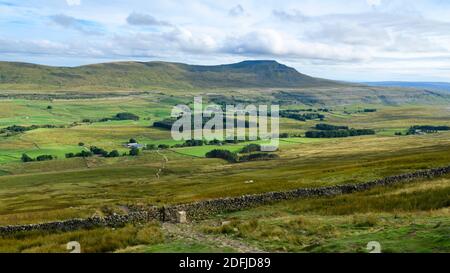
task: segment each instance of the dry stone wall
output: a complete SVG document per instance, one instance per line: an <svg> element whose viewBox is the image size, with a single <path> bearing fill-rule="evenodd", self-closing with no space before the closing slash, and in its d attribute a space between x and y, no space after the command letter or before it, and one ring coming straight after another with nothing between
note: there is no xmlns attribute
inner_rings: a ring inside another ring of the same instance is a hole
<svg viewBox="0 0 450 273"><path fill-rule="evenodd" d="M420 179L427 179L442 176L450 173L450 166L432 169L394 176L359 184L350 184L316 188L305 188L282 192L273 192L236 197L224 198L201 201L193 203L162 207L152 207L131 212L126 215L114 215L102 218L96 217L85 219L74 219L48 223L13 226L6 226L0 227L0 234L9 234L17 232L38 230L51 231L67 231L99 227L118 227L123 226L128 223L142 223L151 221L172 222L177 222L180 218L179 212L184 212L183 218L186 217L187 221L192 221L201 219L215 214L232 211L240 210L279 201L312 197L331 196L363 191L379 186L384 186L398 184Z"/></svg>
<svg viewBox="0 0 450 273"><path fill-rule="evenodd" d="M85 219L72 219L68 220L37 224L9 226L4 226L0 227L0 234L9 234L18 232L33 231L71 231L81 229L87 229L99 227L121 227L129 223L143 223L162 219L162 209L154 207L145 211L131 212L125 215L113 215L105 217L93 217Z"/></svg>
<svg viewBox="0 0 450 273"><path fill-rule="evenodd" d="M378 186L384 186L398 184L420 179L432 178L445 175L450 173L450 166L442 168L439 168L392 176L369 182L357 184L350 184L316 188L305 188L282 192L271 192L260 194L251 195L202 201L194 203L180 205L166 208L164 212L165 221L175 222L177 218L177 211L186 211L188 221L197 220L215 214L223 212L240 210L279 201L312 197L329 196L365 191Z"/></svg>

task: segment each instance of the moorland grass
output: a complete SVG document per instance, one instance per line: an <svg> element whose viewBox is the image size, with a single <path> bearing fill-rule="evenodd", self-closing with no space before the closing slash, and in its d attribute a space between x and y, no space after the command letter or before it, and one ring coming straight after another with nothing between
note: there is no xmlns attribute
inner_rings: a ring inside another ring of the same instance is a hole
<svg viewBox="0 0 450 273"><path fill-rule="evenodd" d="M81 252L87 253L106 252L113 252L130 246L159 244L164 242L164 236L159 223L149 223L144 225L128 225L125 227L115 229L109 228L97 228L89 230L83 230L68 232L31 232L0 236L0 252L4 252L13 253L17 252L26 253L53 253L66 253L70 252L66 247L69 242L75 241L80 243L81 248Z"/></svg>
<svg viewBox="0 0 450 273"><path fill-rule="evenodd" d="M269 251L318 252L367 252L366 246L369 241L377 241L381 243L383 252L450 252L450 245L448 238L448 232L450 228L449 208L450 178L446 177L429 181L425 180L407 184L375 188L369 191L348 195L281 202L244 211L220 215L204 223L199 229L206 233L230 236L261 247ZM225 221L226 224L216 224Z"/></svg>
<svg viewBox="0 0 450 273"><path fill-rule="evenodd" d="M190 202L203 199L275 191L287 190L304 187L316 187L348 183L360 183L392 175L448 165L450 158L448 138L440 138L446 134L439 134L432 137L418 136L393 138L389 145L379 145L386 142L386 138L370 137L286 146L279 151L280 159L268 161L233 164L217 159L192 158L166 151L169 161L158 179L156 174L162 163L163 158L155 152L149 151L136 158L130 157L109 159L101 158L60 160L48 162L35 162L23 164L1 167L5 171L17 174L0 176L0 196L2 200L0 207L0 222L7 224L13 213L30 213L59 210L72 207L79 208L81 214L103 205L117 206L129 203L161 204ZM245 184L250 180L254 180L253 184Z"/></svg>

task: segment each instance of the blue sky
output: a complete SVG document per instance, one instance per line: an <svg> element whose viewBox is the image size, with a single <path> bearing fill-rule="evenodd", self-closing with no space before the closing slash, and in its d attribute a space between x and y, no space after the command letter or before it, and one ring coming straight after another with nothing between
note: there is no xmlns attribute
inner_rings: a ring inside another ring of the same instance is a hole
<svg viewBox="0 0 450 273"><path fill-rule="evenodd" d="M315 76L341 80L360 81L398 80L413 81L450 81L450 0L417 0L413 1L395 0L265 0L253 1L213 0L207 1L183 0L173 1L129 0L125 1L109 0L0 0L0 60L29 62L52 65L73 66L101 62L128 60L150 61L157 60L180 62L195 64L215 64L236 62L248 59L273 59L294 67L301 72Z"/></svg>

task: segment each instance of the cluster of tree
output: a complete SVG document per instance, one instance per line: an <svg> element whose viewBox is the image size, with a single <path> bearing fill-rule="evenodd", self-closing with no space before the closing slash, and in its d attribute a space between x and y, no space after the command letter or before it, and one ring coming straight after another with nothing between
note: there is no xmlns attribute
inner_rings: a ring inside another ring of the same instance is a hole
<svg viewBox="0 0 450 273"><path fill-rule="evenodd" d="M156 150L160 149L162 150L169 149L170 147L169 145L165 144L161 144L157 145L153 144L148 144L142 149L147 150Z"/></svg>
<svg viewBox="0 0 450 273"><path fill-rule="evenodd" d="M440 131L449 131L450 129L450 127L448 126L440 126L422 125L416 125L409 128L407 133L408 135L412 135L416 134L420 132L429 133L434 133Z"/></svg>
<svg viewBox="0 0 450 273"><path fill-rule="evenodd" d="M140 150L138 148L134 147L130 149L129 154L131 156L138 156L140 152Z"/></svg>
<svg viewBox="0 0 450 273"><path fill-rule="evenodd" d="M11 134L24 133L24 132L33 130L41 128L57 128L57 126L53 125L37 125L25 126L17 125L13 125L2 129L0 129L0 134L5 134L3 133Z"/></svg>
<svg viewBox="0 0 450 273"><path fill-rule="evenodd" d="M322 114L314 113L301 113L297 110L283 110L281 111L280 112L280 117L293 119L301 121L313 120L318 119L322 120L326 117Z"/></svg>
<svg viewBox="0 0 450 273"><path fill-rule="evenodd" d="M21 158L22 162L26 162L41 161L47 161L55 159L57 157L50 155L40 155L35 158L35 159L24 153Z"/></svg>
<svg viewBox="0 0 450 273"><path fill-rule="evenodd" d="M46 161L53 160L55 157L51 155L40 155L36 157L36 161Z"/></svg>
<svg viewBox="0 0 450 273"><path fill-rule="evenodd" d="M166 119L159 121L157 121L153 123L153 127L161 128L164 129L171 130L173 125L177 119L175 118L168 118L170 119Z"/></svg>
<svg viewBox="0 0 450 273"><path fill-rule="evenodd" d="M261 146L258 144L249 144L247 145L241 149L240 153L248 153L257 152L261 151Z"/></svg>
<svg viewBox="0 0 450 273"><path fill-rule="evenodd" d="M151 150L175 148L192 147L209 145L220 146L228 144L236 144L244 142L249 140L247 137L246 140L239 140L235 139L229 140L223 140L223 141L215 139L210 141L204 140L187 140L183 143L177 144L170 146L166 144L161 144L157 145L153 144L149 144L145 145L143 149L146 150Z"/></svg>
<svg viewBox="0 0 450 273"><path fill-rule="evenodd" d="M136 115L131 113L123 112L124 113L119 113L114 116L116 117L113 117L113 120L135 120L135 121L139 120L139 116Z"/></svg>
<svg viewBox="0 0 450 273"><path fill-rule="evenodd" d="M347 130L350 128L347 126L339 126L328 124L316 124L315 128L318 130L330 131L331 130Z"/></svg>
<svg viewBox="0 0 450 273"><path fill-rule="evenodd" d="M67 158L81 157L85 158L86 157L90 157L94 155L91 151L86 151L84 150L78 153L68 153L64 156Z"/></svg>
<svg viewBox="0 0 450 273"><path fill-rule="evenodd" d="M354 111L353 113L368 113L377 112L377 109L371 108L364 108L366 109L358 110ZM344 111L344 113L349 115L352 114L352 112L348 111Z"/></svg>
<svg viewBox="0 0 450 273"><path fill-rule="evenodd" d="M64 156L67 158L83 157L83 158L87 157L91 157L95 155L108 158L120 157L121 155L117 150L113 150L109 152L101 148L95 146L91 146L88 152L84 150L78 153L68 153ZM131 148L128 154L123 152L122 156L126 156L128 155L133 156L137 156L139 153L139 149L134 147L132 148Z"/></svg>
<svg viewBox="0 0 450 273"><path fill-rule="evenodd" d="M132 113L122 112L123 113L118 113L114 116L113 117L103 118L99 120L95 120L87 118L83 119L82 122L84 123L103 122L111 121L128 120L132 120L136 121L140 119L140 117Z"/></svg>
<svg viewBox="0 0 450 273"><path fill-rule="evenodd" d="M208 158L220 158L228 161L229 162L234 163L238 162L238 157L237 153L234 153L227 150L215 149L211 151L205 154L207 155L204 155Z"/></svg>
<svg viewBox="0 0 450 273"><path fill-rule="evenodd" d="M209 144L209 142L205 140L186 140L184 143L178 144L173 145L171 148L176 148L189 147L193 147L207 145Z"/></svg>
<svg viewBox="0 0 450 273"><path fill-rule="evenodd" d="M265 153L251 153L239 156L238 154L227 150L216 149L209 152L204 155L208 158L218 158L223 159L231 163L236 163L252 161L261 160L269 160L279 158L279 156L275 154Z"/></svg>
<svg viewBox="0 0 450 273"><path fill-rule="evenodd" d="M95 155L97 155L105 157L119 157L120 155L118 151L116 150L112 150L114 151L109 152L101 148L95 146L91 146L93 147L90 147L90 151Z"/></svg>
<svg viewBox="0 0 450 273"><path fill-rule="evenodd" d="M345 130L339 130L317 131L307 131L305 135L308 138L339 138L355 136L368 135L374 135L375 131L371 129L349 129Z"/></svg>
<svg viewBox="0 0 450 273"><path fill-rule="evenodd" d="M181 144L176 144L172 146L172 148L191 147L207 145L212 145L219 146L229 144L236 144L244 142L250 140L247 138L244 140L239 140L235 139L227 140L219 140L215 139L210 141L204 140L188 140Z"/></svg>
<svg viewBox="0 0 450 273"><path fill-rule="evenodd" d="M178 119L176 118L168 118L163 120L154 122L152 127L154 127L171 130L173 125ZM241 126L240 127L244 128L256 127L260 124L257 123L253 125L249 120L245 120L244 122L244 126L245 127ZM223 128L227 128L227 123L228 121L224 112L223 121ZM204 117L202 120L202 128L204 127L206 123L211 119L209 118ZM234 119L234 127L237 128L239 127L237 116ZM191 130L195 129L194 128L194 116L192 116L191 119Z"/></svg>

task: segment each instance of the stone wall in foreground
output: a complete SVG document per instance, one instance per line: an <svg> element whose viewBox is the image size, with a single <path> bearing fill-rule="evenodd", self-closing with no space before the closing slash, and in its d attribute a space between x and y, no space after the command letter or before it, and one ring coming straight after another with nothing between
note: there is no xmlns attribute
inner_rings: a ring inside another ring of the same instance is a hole
<svg viewBox="0 0 450 273"><path fill-rule="evenodd" d="M84 219L72 219L47 223L23 225L9 226L4 226L0 227L0 234L8 234L27 231L71 231L81 229L87 229L99 227L121 227L129 223L143 223L162 219L162 209L154 207L144 211L132 212L125 215L113 215L105 217L95 217Z"/></svg>
<svg viewBox="0 0 450 273"><path fill-rule="evenodd" d="M442 176L450 173L450 166L432 169L394 176L364 183L341 185L317 188L305 188L282 192L270 192L261 194L247 195L236 197L224 198L201 201L193 203L162 207L151 207L144 210L134 211L126 215L114 215L106 217L96 217L85 219L73 219L62 221L39 224L35 224L14 226L6 226L0 227L0 234L9 234L17 232L38 230L43 231L68 231L80 229L85 229L97 227L118 227L123 226L128 223L143 223L151 221L171 222L175 222L179 221L179 212L184 210L188 221L198 220L213 215L225 212L241 210L278 201L289 200L312 197L331 196L363 191L379 186L384 186L398 184L420 179L427 179Z"/></svg>

